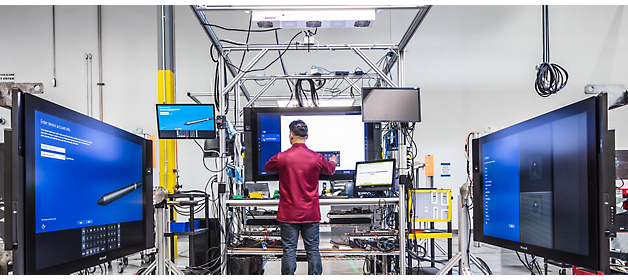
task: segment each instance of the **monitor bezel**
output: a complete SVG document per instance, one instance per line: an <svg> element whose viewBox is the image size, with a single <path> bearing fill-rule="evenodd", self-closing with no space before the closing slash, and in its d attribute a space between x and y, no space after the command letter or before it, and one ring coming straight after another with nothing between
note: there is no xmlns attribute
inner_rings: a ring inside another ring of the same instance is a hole
<svg viewBox="0 0 628 280"><path fill-rule="evenodd" d="M386 159L375 160L356 162L356 166L353 179L354 189L357 192L364 192L381 191L385 191L389 190L394 189L396 176L396 158ZM382 185L360 186L356 184L357 180L357 169L358 165L366 163L374 163L377 162L392 162L393 167L391 185Z"/></svg>
<svg viewBox="0 0 628 280"><path fill-rule="evenodd" d="M601 104L606 96L597 96L588 98L492 133L472 141L473 151L472 157L473 163L473 174L474 210L474 240L525 253L608 273L609 268L608 259L608 245L604 246L604 240L609 241L604 236L601 220L606 220L602 201L602 193L607 192L606 184L602 178L603 173L609 172L602 166L609 158L601 149L603 139L605 147L610 145L611 135L607 131L607 127L604 122L607 116L607 109ZM588 234L589 238L588 242L589 254L584 255L547 248L530 244L503 239L491 236L484 235L483 181L481 173L482 145L487 142L523 131L522 127L534 127L550 119L556 119L557 115L570 116L587 111L587 135L591 136L587 143L587 172L588 176L587 189L587 209L589 230Z"/></svg>
<svg viewBox="0 0 628 280"><path fill-rule="evenodd" d="M21 117L17 126L21 132L21 137L18 136L20 154L23 158L23 166L17 166L23 170L18 173L24 176L18 179L22 181L21 186L24 204L23 228L18 229L18 234L22 235L18 244L20 251L23 255L18 258L18 272L30 275L67 274L108 261L113 260L152 247L152 242L148 241L148 236L153 234L147 231L153 228L152 189L152 167L147 164L147 157L152 157L152 151L147 148L149 140L64 107L30 94L23 93L20 99L19 109ZM141 146L142 150L142 183L143 187L142 212L142 240L138 243L86 257L82 257L60 264L40 269L36 268L36 240L35 217L35 151L34 147L35 141L35 110L78 124L95 129Z"/></svg>
<svg viewBox="0 0 628 280"><path fill-rule="evenodd" d="M175 139L179 140L188 139L215 139L217 135L216 130L216 109L214 104L156 104L156 115L157 123L158 139ZM204 131L209 133L209 137L167 137L162 134L163 130L160 129L159 119L159 107L164 107L166 106L176 106L180 107L197 106L210 106L213 113L212 114L214 117L213 125L213 130L199 130Z"/></svg>
<svg viewBox="0 0 628 280"><path fill-rule="evenodd" d="M362 118L363 122L368 123L394 122L421 122L421 103L420 88L416 87L399 87L395 88L387 87L363 87L361 94L362 104L364 104L364 101L373 90L385 90L389 91L402 90L416 90L418 98L418 102L417 106L419 113L419 119L403 119L399 118L391 120L373 119L365 119L364 106L361 106L361 110ZM390 109L393 110L393 108Z"/></svg>

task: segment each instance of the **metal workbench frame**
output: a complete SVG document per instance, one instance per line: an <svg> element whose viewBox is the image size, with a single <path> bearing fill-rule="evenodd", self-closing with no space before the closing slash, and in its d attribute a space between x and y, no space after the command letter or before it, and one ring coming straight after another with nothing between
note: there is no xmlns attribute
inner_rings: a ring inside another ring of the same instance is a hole
<svg viewBox="0 0 628 280"><path fill-rule="evenodd" d="M249 6L227 5L212 6L208 5L191 5L191 9L206 34L220 55L218 61L219 93L219 112L225 112L225 94L235 88L236 96L235 117L236 121L242 117L243 108L252 106L277 79L293 79L316 78L343 79L360 92L359 88L350 79L361 79L363 75L318 75L311 77L307 75L246 75L248 71L266 54L270 51L350 51L354 53L376 72L379 79L385 83L378 82L376 86L401 87L405 86L404 59L407 46L428 13L431 9L432 5L396 6L367 6L363 5L313 6L284 6L280 7L264 5ZM316 45L284 44L256 44L227 46L223 45L211 26L204 11L235 10L286 9L323 9L336 10L354 8L385 9L417 9L417 13L398 44L321 44ZM405 263L406 255L406 230L405 226L406 214L404 210L405 198L403 194L396 200L399 207L399 229L400 249L398 253L401 263ZM254 58L245 66L241 70L234 67L229 57L229 53L242 51L257 52ZM368 50L388 50L390 54L388 61L381 70L364 52ZM253 97L243 83L248 80L258 80L264 79L269 80ZM227 213L227 205L236 206L237 202L227 199L227 194L222 192L219 196L221 203L222 213ZM226 153L225 138L220 136L220 165L225 167ZM397 158L406 158L406 143L400 140ZM404 174L407 170L407 160L398 160L400 174ZM227 179L226 168L222 169L219 178L220 184L225 184ZM396 63L397 69L397 82L388 76ZM239 92L246 98L247 102L243 107L239 106ZM226 251L226 241L221 234L221 252ZM340 199L343 201L329 201L329 203L336 202L342 204L355 204L355 201L344 203L351 199ZM222 70L226 68L233 77L225 87L228 75ZM221 274L226 274L226 262L222 262ZM201 103L193 93L187 95L196 102ZM405 190L402 183L399 188L399 193L404 194ZM225 136L225 128L219 128L220 135ZM405 266L401 267L401 276L406 274ZM223 214L220 222L224 225L226 220ZM328 202L321 200L321 205Z"/></svg>

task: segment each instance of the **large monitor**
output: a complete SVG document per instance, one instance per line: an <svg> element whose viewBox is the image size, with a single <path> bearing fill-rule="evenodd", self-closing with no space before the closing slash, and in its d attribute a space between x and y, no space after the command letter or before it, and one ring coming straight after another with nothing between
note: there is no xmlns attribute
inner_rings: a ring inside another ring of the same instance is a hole
<svg viewBox="0 0 628 280"><path fill-rule="evenodd" d="M338 154L339 162L333 175L321 175L319 179L332 180L353 180L356 162L374 159L381 158L381 149L379 149L379 124L366 124L361 121L360 107L313 107L293 108L245 108L245 138L246 142L245 157L247 180L256 181L269 181L278 180L278 174L267 173L264 169L265 163L274 155L291 147L289 140L289 123L300 118L307 124L309 131L309 137L306 142L307 147L328 157Z"/></svg>
<svg viewBox="0 0 628 280"><path fill-rule="evenodd" d="M608 249L608 238L614 231L613 221L614 209L608 206L614 199L614 133L607 129L607 117L606 95L589 98L487 135L473 141L473 168L474 236L475 240L534 255L591 269L607 272L609 267Z"/></svg>
<svg viewBox="0 0 628 280"><path fill-rule="evenodd" d="M157 111L158 133L159 139L212 139L216 138L215 109L214 104L156 104Z"/></svg>
<svg viewBox="0 0 628 280"><path fill-rule="evenodd" d="M14 258L14 270L16 274L66 274L153 247L152 169L152 142L141 137L35 96L21 93L13 95L13 162L12 166L13 188L17 195L17 222L15 226L18 248Z"/></svg>
<svg viewBox="0 0 628 280"><path fill-rule="evenodd" d="M367 122L421 122L420 92L420 88L378 88L366 87L362 89L362 121Z"/></svg>
<svg viewBox="0 0 628 280"><path fill-rule="evenodd" d="M354 187L356 191L382 191L391 189L395 183L395 159L385 159L387 160L365 161L356 163L355 174Z"/></svg>

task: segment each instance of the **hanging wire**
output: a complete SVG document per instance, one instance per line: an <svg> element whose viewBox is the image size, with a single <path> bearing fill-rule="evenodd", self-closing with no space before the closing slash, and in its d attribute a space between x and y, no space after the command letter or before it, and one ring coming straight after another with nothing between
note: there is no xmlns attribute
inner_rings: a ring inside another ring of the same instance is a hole
<svg viewBox="0 0 628 280"><path fill-rule="evenodd" d="M568 79L568 73L562 66L550 62L549 25L549 9L547 5L543 5L542 9L543 27L543 62L537 66L537 71L535 83L535 89L541 97L547 97L558 92L566 86Z"/></svg>

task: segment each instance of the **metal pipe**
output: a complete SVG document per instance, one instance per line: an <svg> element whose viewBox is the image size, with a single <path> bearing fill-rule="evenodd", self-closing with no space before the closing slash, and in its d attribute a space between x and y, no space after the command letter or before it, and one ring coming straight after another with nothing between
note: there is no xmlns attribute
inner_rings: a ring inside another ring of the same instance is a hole
<svg viewBox="0 0 628 280"><path fill-rule="evenodd" d="M403 87L405 86L405 50L399 50L399 61L397 65L398 69L398 81L400 86Z"/></svg>
<svg viewBox="0 0 628 280"><path fill-rule="evenodd" d="M193 95L189 92L187 93L189 94L187 94L189 98L193 100L194 102L198 104L202 104L203 103L199 100Z"/></svg>
<svg viewBox="0 0 628 280"><path fill-rule="evenodd" d="M165 71L166 67L165 54L166 50L165 45L165 6L161 4L161 24L162 58L162 69L160 69L162 72L162 82L163 104L167 104L166 85L166 78ZM167 189L168 177L168 154L167 143L168 139L163 141L166 146L164 149L164 155L165 163L163 168L164 170L164 185L163 187Z"/></svg>
<svg viewBox="0 0 628 280"><path fill-rule="evenodd" d="M216 94L207 92L208 93L200 92L189 92L188 95L191 99L195 100L199 100L195 97L197 96L201 96L212 97ZM330 94L326 94L324 95L319 95L320 100L321 99L327 98L342 99L355 99L348 96ZM257 99L259 100L266 99L288 99L291 97L287 95L282 96L278 95L264 95L266 96L261 96ZM197 103L201 104L200 99ZM360 96L360 94L356 94L355 96Z"/></svg>
<svg viewBox="0 0 628 280"><path fill-rule="evenodd" d="M376 205L380 204L383 205L387 205L394 204L399 202L399 198L395 197L389 198L361 198L343 199L339 198L321 199L319 202L320 205ZM235 199L233 200L227 200L227 206L230 207L265 206L277 206L280 200L272 200L250 199Z"/></svg>
<svg viewBox="0 0 628 280"><path fill-rule="evenodd" d="M399 209L398 213L399 221L399 244L400 252L399 256L400 260L400 275L406 275L406 268L405 264L406 254L406 209L406 202L405 197L406 193L405 188L405 184L399 184ZM403 128L399 127L398 136L399 146L398 150L399 154L398 158L399 170L399 175L406 175L407 163L407 154L405 137L403 132Z"/></svg>
<svg viewBox="0 0 628 280"><path fill-rule="evenodd" d="M191 8L198 21L203 28L206 34L210 40L217 50L220 55L224 56L227 63L227 69L230 71L231 75L235 77L237 73L237 71L234 66L233 66L229 57L224 55L224 50L222 45L218 37L215 33L213 29L209 24L209 22L205 16L204 12L197 10L195 5L190 5L190 9ZM240 86L245 97L248 101L250 99L250 95L246 87L242 83Z"/></svg>
<svg viewBox="0 0 628 280"><path fill-rule="evenodd" d="M277 78L273 78L267 82L258 92L255 96L250 99L243 108L249 107L273 84L276 79ZM239 113L240 117L243 113L243 109L240 109Z"/></svg>
<svg viewBox="0 0 628 280"><path fill-rule="evenodd" d="M237 113L240 106L240 90L238 86L235 87L234 102L234 107L235 109L233 110L234 114L234 126L237 126L240 121L240 117L241 115ZM237 84L239 85L241 82L240 80Z"/></svg>
<svg viewBox="0 0 628 280"><path fill-rule="evenodd" d="M239 69L241 70L227 85L221 92L224 94L232 89L235 84L240 81L240 80L247 72L249 70L268 52L268 49L262 49L243 69Z"/></svg>
<svg viewBox="0 0 628 280"><path fill-rule="evenodd" d="M374 62L367 57L362 50L358 48L352 47L351 49L361 58L375 71L390 85L393 87L397 87L397 85L380 69L376 66Z"/></svg>
<svg viewBox="0 0 628 280"><path fill-rule="evenodd" d="M157 250L156 275L165 275L166 257L165 258L166 250L164 239L164 233L165 221L164 208L156 207L156 240L157 238L156 244Z"/></svg>
<svg viewBox="0 0 628 280"><path fill-rule="evenodd" d="M357 91L359 93L361 93L361 88L356 85L356 84L358 80L353 81L349 80L349 78L345 76L344 79L345 81L349 83L351 87Z"/></svg>
<svg viewBox="0 0 628 280"><path fill-rule="evenodd" d="M226 181L227 177L225 165L226 165L225 159L226 145L226 131L223 125L219 130L219 141L220 163L221 174L220 179L220 183L226 185ZM222 54L218 59L219 86L219 90L221 93L225 93L225 72L224 74L225 59ZM226 209L226 186L223 193L219 193L219 197L221 204L220 225L226 228ZM221 115L225 115L225 95L220 93L219 98L219 111ZM223 233L220 238L221 244L220 246L221 258L225 258L221 253L226 252L226 237ZM226 275L226 260L222 259L221 266L221 275Z"/></svg>
<svg viewBox="0 0 628 280"><path fill-rule="evenodd" d="M56 87L56 33L56 29L55 24L56 20L55 15L55 5L52 5L52 24L53 54L53 76L52 81L53 87Z"/></svg>
<svg viewBox="0 0 628 280"><path fill-rule="evenodd" d="M369 77L369 74L361 75L355 75L351 74L347 75L323 74L319 75L246 75L241 79L242 81L253 80L263 80L272 78L283 79L343 79L347 78L352 79L357 79L364 78L365 76Z"/></svg>
<svg viewBox="0 0 628 280"><path fill-rule="evenodd" d="M200 11L240 10L357 10L373 10L396 9L422 9L426 7L426 5L336 5L313 5L309 6L293 5L214 5L195 5L196 9Z"/></svg>
<svg viewBox="0 0 628 280"><path fill-rule="evenodd" d="M399 221L400 243L400 260L406 260L406 254L406 216L407 212L405 210L406 205L405 198L405 184L399 184L400 188L399 195ZM399 156L398 160L400 173L398 175L408 175L407 172L408 167L407 164L407 148L405 136L401 125L398 132L399 142ZM403 67L405 66L404 61L405 56L403 50L399 50L398 77L398 84L403 87L405 83L404 71ZM402 265L400 261L401 275L406 275L406 266Z"/></svg>
<svg viewBox="0 0 628 280"><path fill-rule="evenodd" d="M103 95L103 79L102 66L103 68L102 59L102 6L98 4L98 46L99 44L98 51L99 67L98 72L99 76L99 80L98 84L99 88L99 106L100 120L104 122Z"/></svg>
<svg viewBox="0 0 628 280"><path fill-rule="evenodd" d="M347 44L315 45L316 46L308 45L299 45L294 43L289 45L287 44L250 44L246 45L224 46L223 47L224 50L235 51L257 51L265 49L272 50L298 50L307 51L309 46L309 51L316 50L322 47L326 50L352 50L353 48L373 50L388 50L392 49L394 50L398 48L398 44Z"/></svg>
<svg viewBox="0 0 628 280"><path fill-rule="evenodd" d="M86 115L89 115L89 88L90 84L89 79L89 57L88 53L85 53L86 65Z"/></svg>
<svg viewBox="0 0 628 280"><path fill-rule="evenodd" d="M92 117L93 117L93 64L92 55L90 52L89 57L89 104L89 116Z"/></svg>
<svg viewBox="0 0 628 280"><path fill-rule="evenodd" d="M432 7L432 5L426 5L426 7L418 11L410 25L402 37L398 45L399 47L398 49L401 51L405 50L420 25L421 24ZM384 68L384 73L388 74L392 68L392 66L397 62L398 56L394 54L387 63Z"/></svg>

